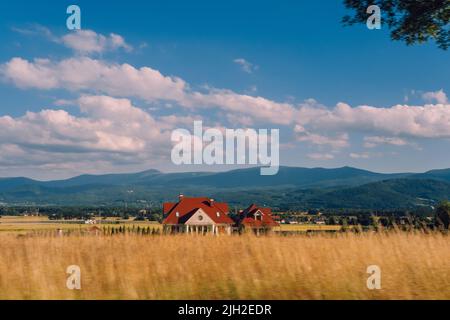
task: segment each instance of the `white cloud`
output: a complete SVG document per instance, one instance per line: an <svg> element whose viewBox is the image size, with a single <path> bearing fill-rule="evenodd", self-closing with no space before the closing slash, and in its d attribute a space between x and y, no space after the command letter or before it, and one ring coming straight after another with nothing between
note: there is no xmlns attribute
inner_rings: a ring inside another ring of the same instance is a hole
<svg viewBox="0 0 450 320"><path fill-rule="evenodd" d="M97 33L91 30L76 30L66 35L61 38L62 43L67 47L73 49L73 50L82 54L100 53L111 50L115 50L121 48L127 51L131 51L133 48L128 44L127 44L122 36L112 33L108 37Z"/></svg>
<svg viewBox="0 0 450 320"><path fill-rule="evenodd" d="M381 144L399 145L416 138L450 138L450 104L427 104L422 106L396 105L389 107L358 106L352 107L344 103L339 103L333 108L328 108L311 99L297 106L290 103L281 103L259 96L240 94L230 90L207 87L199 91L193 90L190 85L181 78L164 75L157 70L148 67L136 68L128 64L117 64L87 57L77 57L55 62L45 59L37 59L30 61L20 58L14 58L0 66L0 72L2 76L20 88L58 89L62 88L71 91L93 94L103 94L111 96L142 99L150 103L156 102L164 104L180 106L191 112L200 112L204 109L218 109L225 114L223 118L234 124L249 126L264 123L293 127L296 141L305 141L320 147L328 147L335 150L350 146L350 134L355 133L388 138L363 141L369 147ZM446 96L443 91L438 97Z"/></svg>
<svg viewBox="0 0 450 320"><path fill-rule="evenodd" d="M84 29L71 31L67 34L61 37L57 36L48 28L39 24L35 24L25 28L13 27L12 30L18 33L29 36L41 36L52 42L61 44L83 55L95 53L99 54L107 51L111 51L119 49L123 49L128 52L132 51L133 47L127 43L123 37L115 33L111 33L107 36L104 35L91 30Z"/></svg>
<svg viewBox="0 0 450 320"><path fill-rule="evenodd" d="M233 60L233 62L239 65L243 71L250 74L257 70L258 70L259 67L251 63L245 59L243 58L237 58Z"/></svg>
<svg viewBox="0 0 450 320"><path fill-rule="evenodd" d="M28 36L41 36L52 42L59 43L60 39L52 33L50 29L44 26L37 24L33 24L25 28L19 27L12 27L11 30L20 34Z"/></svg>
<svg viewBox="0 0 450 320"><path fill-rule="evenodd" d="M29 62L20 58L14 58L0 67L0 71L4 78L13 82L17 86L21 88L53 89L58 87L58 79L53 69L52 70L50 60L44 59L35 59L34 62Z"/></svg>
<svg viewBox="0 0 450 320"><path fill-rule="evenodd" d="M115 164L123 165L144 164L148 167L168 160L170 156L170 132L171 124L162 119L156 119L146 112L132 105L128 99L117 99L106 96L82 96L76 102L83 116L75 116L63 110L43 110L39 112L28 112L23 116L15 118L8 116L0 116L0 148L2 152L0 158L0 166L14 165L14 161L21 163L25 166L42 165L59 167L64 164L80 161L107 164L110 168Z"/></svg>
<svg viewBox="0 0 450 320"><path fill-rule="evenodd" d="M364 137L364 147L369 148L373 148L379 145L387 145L400 146L413 145L413 144L404 139L397 137L387 137L375 136L372 136L368 137Z"/></svg>
<svg viewBox="0 0 450 320"><path fill-rule="evenodd" d="M135 96L150 101L161 99L174 100L182 100L185 94L186 83L178 78L166 77L156 70L145 67L137 69L127 64L109 64L105 62L87 57L65 59L57 63L42 59L37 59L32 62L19 58L14 58L1 66L1 73L20 88L28 88L51 89L64 88L71 91L100 91L106 94L118 96Z"/></svg>
<svg viewBox="0 0 450 320"><path fill-rule="evenodd" d="M117 34L112 33L111 32L109 36L110 46L114 49L122 48L127 51L132 51L133 49L133 47L127 43L123 37Z"/></svg>
<svg viewBox="0 0 450 320"><path fill-rule="evenodd" d="M180 102L181 105L206 108L213 107L218 107L228 112L234 112L239 114L243 114L251 116L257 121L261 121L270 123L286 125L291 124L297 110L290 104L286 103L280 103L261 97L257 97L236 93L230 90L211 89L210 91L204 94L199 92L192 92L186 96L186 100Z"/></svg>
<svg viewBox="0 0 450 320"><path fill-rule="evenodd" d="M430 102L435 102L439 104L446 104L448 103L448 99L446 93L442 90L444 89L440 89L440 90L432 92L426 92L422 94L422 97L425 101Z"/></svg>
<svg viewBox="0 0 450 320"><path fill-rule="evenodd" d="M170 115L166 116L163 116L159 117L161 127L166 129L170 129L179 128L180 126L184 128L189 128L193 126L194 122L194 121L198 121L203 120L201 116L199 115L189 116Z"/></svg>
<svg viewBox="0 0 450 320"><path fill-rule="evenodd" d="M366 159L370 158L370 155L367 153L350 153L349 156L354 159Z"/></svg>
<svg viewBox="0 0 450 320"><path fill-rule="evenodd" d="M338 103L336 107L330 109L323 107L303 106L299 109L297 121L302 127L306 127L310 131L355 132L371 132L380 135L413 137L414 138L450 138L450 105L446 104L440 104L434 105L430 104L422 106L397 105L386 108L367 106L362 106L352 107L344 103Z"/></svg>
<svg viewBox="0 0 450 320"><path fill-rule="evenodd" d="M297 124L294 128L294 133L295 131L297 141L305 141L311 143L315 145L325 145L329 146L334 149L344 148L349 146L349 137L347 133L340 133L330 137L331 136L320 135L322 134L308 132L305 128Z"/></svg>
<svg viewBox="0 0 450 320"><path fill-rule="evenodd" d="M326 160L330 160L334 159L334 155L327 153L310 153L312 154L308 154L307 157L314 160L322 161Z"/></svg>
<svg viewBox="0 0 450 320"><path fill-rule="evenodd" d="M219 108L225 111L248 115L257 120L280 124L290 124L294 118L296 110L292 105L285 103L280 103L261 97L256 97L237 93L230 90L224 90L212 88L205 89L205 93L191 90L189 85L183 80L177 77L164 76L157 70L147 67L137 69L128 64L114 64L86 57L78 57L64 60L55 63L44 59L37 59L31 62L21 58L14 58L1 66L0 73L8 80L23 88L53 89L62 88L72 91L76 90L81 91L100 92L107 95L123 97L135 97L143 99L149 102L160 100L175 102L181 106L191 109L206 108Z"/></svg>
<svg viewBox="0 0 450 320"><path fill-rule="evenodd" d="M243 116L238 114L228 113L226 116L227 119L230 124L235 125L240 125L246 127L250 127L254 125L254 119L250 116Z"/></svg>

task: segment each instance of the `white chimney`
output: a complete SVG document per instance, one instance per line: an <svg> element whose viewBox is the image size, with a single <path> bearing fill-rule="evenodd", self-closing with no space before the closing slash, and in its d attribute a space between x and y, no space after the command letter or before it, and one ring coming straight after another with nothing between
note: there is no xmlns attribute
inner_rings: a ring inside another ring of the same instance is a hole
<svg viewBox="0 0 450 320"><path fill-rule="evenodd" d="M183 200L184 196L183 194L179 194L179 201L181 202Z"/></svg>
<svg viewBox="0 0 450 320"><path fill-rule="evenodd" d="M214 204L214 199L210 199L210 206L213 206Z"/></svg>

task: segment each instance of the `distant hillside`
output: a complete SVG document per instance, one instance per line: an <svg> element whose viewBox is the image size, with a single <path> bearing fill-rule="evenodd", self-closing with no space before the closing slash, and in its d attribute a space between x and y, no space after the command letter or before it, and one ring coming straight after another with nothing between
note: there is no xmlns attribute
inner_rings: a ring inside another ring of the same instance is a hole
<svg viewBox="0 0 450 320"><path fill-rule="evenodd" d="M127 174L116 174L94 175L82 175L68 179L64 180L60 180L44 182L39 183L41 186L52 187L69 187L91 185L130 185L139 183L143 181L150 180L154 178L163 174L157 170L149 170L143 172Z"/></svg>
<svg viewBox="0 0 450 320"><path fill-rule="evenodd" d="M443 200L450 199L450 183L427 179L395 179L372 183L356 187L342 189L328 192L318 197L313 197L305 202L311 206L331 208L359 208L382 209L409 208L434 205L438 202Z"/></svg>
<svg viewBox="0 0 450 320"><path fill-rule="evenodd" d="M0 178L0 192L4 191L8 191L18 187L37 185L41 182L39 182L31 179L20 177L16 177L18 178Z"/></svg>
<svg viewBox="0 0 450 320"><path fill-rule="evenodd" d="M396 209L410 209L420 207L430 207L443 200L450 199L450 183L436 180L403 178L376 182L354 187L315 188L297 189L250 189L245 192L229 190L223 190L213 196L229 201L232 206L247 202L255 202L285 210L328 209L373 209L377 210Z"/></svg>
<svg viewBox="0 0 450 320"><path fill-rule="evenodd" d="M42 182L24 178L0 178L0 203L30 205L62 205L123 206L125 202L131 205L148 206L158 206L162 201L173 200L180 192L189 195L206 195L229 202L233 207L255 202L281 209L336 208L363 208L370 209L407 208L432 205L442 199L450 199L450 170L435 170L419 174L400 173L396 174L383 174L347 167L333 169L282 167L276 176L260 176L259 168L243 169L217 173L198 172L188 173L163 173L156 170L150 170L138 173L126 174L84 175L64 180Z"/></svg>
<svg viewBox="0 0 450 320"><path fill-rule="evenodd" d="M350 186L360 185L365 183L400 177L406 174L382 174L349 167L345 167L333 169L315 168L280 167L279 171L276 175L270 176L260 176L260 168L242 169L212 174L195 176L196 177L184 177L181 179L176 179L171 183L183 185L187 184L218 187L223 188L250 187L288 186L307 187L320 187L341 186L345 185Z"/></svg>
<svg viewBox="0 0 450 320"><path fill-rule="evenodd" d="M241 169L218 173L204 172L174 173L163 173L156 170L150 170L142 172L129 174L83 175L64 180L42 182L24 178L5 178L0 180L0 185L12 187L27 185L37 185L45 187L69 187L91 185L113 185L118 186L122 185L183 186L189 185L198 186L209 186L223 188L250 187L283 186L312 187L323 187L349 185L353 186L381 180L402 177L409 174L382 174L349 167L335 168L337 169L313 168L280 167L278 174L273 176L260 176L260 168Z"/></svg>
<svg viewBox="0 0 450 320"><path fill-rule="evenodd" d="M439 180L443 181L450 182L450 169L441 169L439 170L433 170L423 173L411 175L410 178L417 179L430 179Z"/></svg>

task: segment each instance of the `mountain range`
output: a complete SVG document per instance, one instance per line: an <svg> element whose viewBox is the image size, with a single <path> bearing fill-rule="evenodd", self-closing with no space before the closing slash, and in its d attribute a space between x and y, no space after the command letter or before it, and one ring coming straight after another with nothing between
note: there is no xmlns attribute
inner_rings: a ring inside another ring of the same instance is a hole
<svg viewBox="0 0 450 320"><path fill-rule="evenodd" d="M329 169L321 168L281 167L277 175L271 176L261 176L259 168L254 167L223 172L205 172L165 173L155 170L149 170L137 173L124 174L82 175L65 180L39 181L22 177L12 178L0 178L0 203L11 205L70 205L103 206L122 205L126 203L145 206L159 206L162 201L174 200L179 193L194 196L206 195L228 202L232 205L243 205L255 202L282 209L338 208L377 209L411 208L423 206L432 206L439 201L450 198L450 169L434 170L422 173L403 173L385 174L349 167Z"/></svg>

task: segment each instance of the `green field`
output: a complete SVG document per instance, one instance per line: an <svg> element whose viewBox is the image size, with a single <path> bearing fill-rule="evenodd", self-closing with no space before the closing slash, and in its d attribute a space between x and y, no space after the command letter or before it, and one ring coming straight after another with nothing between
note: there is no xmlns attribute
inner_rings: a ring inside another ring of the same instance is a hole
<svg viewBox="0 0 450 320"><path fill-rule="evenodd" d="M122 226L139 227L161 228L160 223L149 221L141 221L125 220L111 217L111 218L97 220L97 224L87 224L81 220L50 220L45 216L3 216L0 220L0 233L4 234L8 233L25 234L35 231L56 231L60 229L64 231L73 230L80 230L92 228L94 226L100 227L107 226L118 228Z"/></svg>

